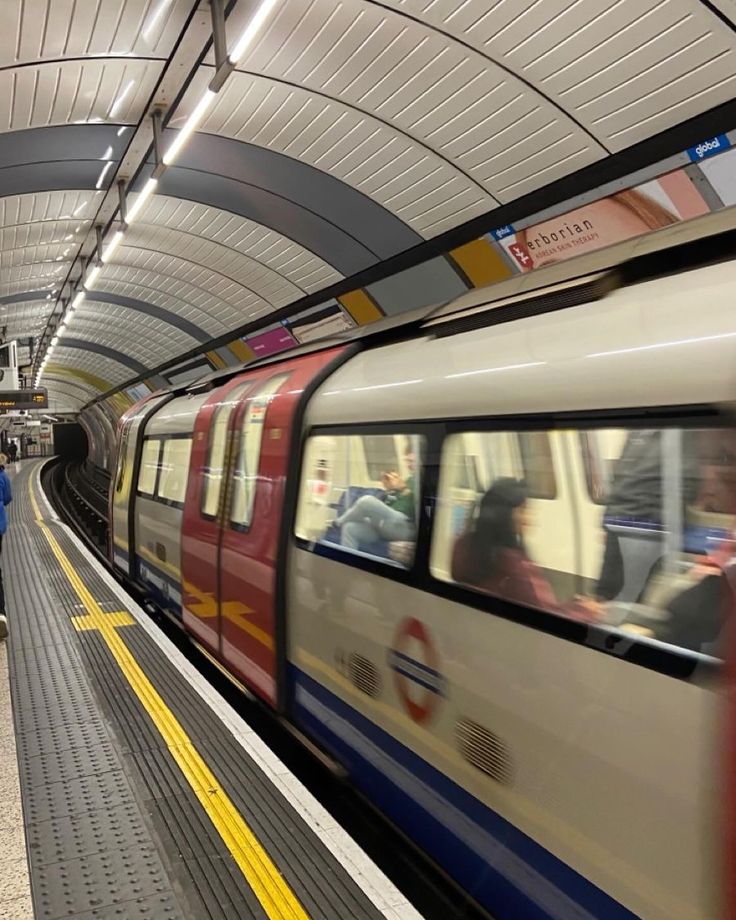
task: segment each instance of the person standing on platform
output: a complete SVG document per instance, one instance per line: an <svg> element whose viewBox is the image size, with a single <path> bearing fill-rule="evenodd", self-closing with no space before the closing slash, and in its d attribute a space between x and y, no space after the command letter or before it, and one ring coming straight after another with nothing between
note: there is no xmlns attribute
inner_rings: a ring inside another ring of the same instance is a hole
<svg viewBox="0 0 736 920"><path fill-rule="evenodd" d="M2 574L2 539L7 529L8 521L6 508L12 500L12 491L9 477L5 471L5 466L7 462L7 458L5 454L0 453L0 640L5 639L8 633L5 604L5 595Z"/></svg>
<svg viewBox="0 0 736 920"><path fill-rule="evenodd" d="M11 440L8 445L8 456L11 463L13 463L16 461L17 451L17 446L16 442Z"/></svg>

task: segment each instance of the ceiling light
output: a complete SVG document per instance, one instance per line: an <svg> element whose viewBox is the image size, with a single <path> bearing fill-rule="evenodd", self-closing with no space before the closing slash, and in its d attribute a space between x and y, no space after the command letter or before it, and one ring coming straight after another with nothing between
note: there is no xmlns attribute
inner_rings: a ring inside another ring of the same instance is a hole
<svg viewBox="0 0 736 920"><path fill-rule="evenodd" d="M85 290L80 290L76 295L73 300L71 306L72 309L76 309L81 304L85 297Z"/></svg>
<svg viewBox="0 0 736 920"><path fill-rule="evenodd" d="M262 2L253 15L229 55L230 62L235 65L241 60L251 44L253 40L273 8L276 4L277 0L262 0Z"/></svg>
<svg viewBox="0 0 736 920"><path fill-rule="evenodd" d="M62 336L63 336L67 329L67 322L62 321L57 328L57 339Z"/></svg>
<svg viewBox="0 0 736 920"><path fill-rule="evenodd" d="M118 137L122 136L123 133L128 130L128 126L123 126L118 129L117 134Z"/></svg>
<svg viewBox="0 0 736 920"><path fill-rule="evenodd" d="M173 142L163 155L163 162L167 165L171 165L179 154L191 135L196 129L206 113L215 98L216 94L210 90L207 89L189 116L183 127L179 131Z"/></svg>
<svg viewBox="0 0 736 920"><path fill-rule="evenodd" d="M56 346L58 343L59 339L58 335L54 335L51 340L50 344L52 348Z"/></svg>
<svg viewBox="0 0 736 920"><path fill-rule="evenodd" d="M73 236L74 235L70 234L66 236L64 241L67 242L73 240Z"/></svg>
<svg viewBox="0 0 736 920"><path fill-rule="evenodd" d="M124 235L123 231L119 229L115 232L107 246L102 250L101 259L103 263L107 263L122 240Z"/></svg>
<svg viewBox="0 0 736 920"><path fill-rule="evenodd" d="M96 189L100 189L103 183L107 173L112 166L114 161L107 161L100 174L96 183Z"/></svg>
<svg viewBox="0 0 736 920"><path fill-rule="evenodd" d="M135 81L132 79L128 81L125 87L115 100L110 109L108 115L109 118L114 119L134 85Z"/></svg>
<svg viewBox="0 0 736 920"><path fill-rule="evenodd" d="M81 229L81 225L79 226L77 226L74 231L75 234L79 233Z"/></svg>
<svg viewBox="0 0 736 920"><path fill-rule="evenodd" d="M88 290L94 283L99 275L101 269L101 265L95 265L89 272L87 276L84 281L84 287Z"/></svg>
<svg viewBox="0 0 736 920"><path fill-rule="evenodd" d="M143 28L142 33L142 37L147 40L166 10L171 4L173 0L160 0L160 2L151 14Z"/></svg>
<svg viewBox="0 0 736 920"><path fill-rule="evenodd" d="M85 208L88 202L86 200L79 205L77 207L73 212L73 216L78 216L81 211Z"/></svg>
<svg viewBox="0 0 736 920"><path fill-rule="evenodd" d="M126 222L130 224L136 219L143 206L155 190L157 183L157 179L153 178L149 178L133 204L127 212L126 217Z"/></svg>
<svg viewBox="0 0 736 920"><path fill-rule="evenodd" d="M103 160L108 160L112 159L113 155L113 150L112 146L108 146L104 154L100 159Z"/></svg>

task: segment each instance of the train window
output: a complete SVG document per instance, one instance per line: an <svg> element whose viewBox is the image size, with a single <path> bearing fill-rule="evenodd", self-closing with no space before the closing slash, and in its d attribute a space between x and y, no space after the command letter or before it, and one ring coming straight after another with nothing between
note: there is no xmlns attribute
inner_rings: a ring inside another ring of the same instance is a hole
<svg viewBox="0 0 736 920"><path fill-rule="evenodd" d="M295 532L297 537L311 544L321 544L407 568L413 563L416 538L421 462L424 445L423 436L407 434L313 436L306 445ZM381 470L368 461L369 453L386 459L387 465Z"/></svg>
<svg viewBox="0 0 736 920"><path fill-rule="evenodd" d="M387 470L398 470L399 462L394 438L380 435L379 436L367 435L363 438L366 463L371 479L380 480L382 473Z"/></svg>
<svg viewBox="0 0 736 920"><path fill-rule="evenodd" d="M183 504L186 492L192 443L191 437L166 439L163 443L163 454L157 497L165 501L177 504Z"/></svg>
<svg viewBox="0 0 736 920"><path fill-rule="evenodd" d="M709 655L716 654L726 612L736 613L736 432L729 428L680 428L628 429L620 428L549 432L549 460L560 458L554 499L540 501L514 466L516 432L472 431L447 436L443 448L430 558L433 577L523 605ZM461 461L468 455L479 455L480 488L470 496Z"/></svg>
<svg viewBox="0 0 736 920"><path fill-rule="evenodd" d="M550 500L556 498L557 490L554 467L552 459L549 433L542 431L518 432L518 441L524 478L529 496L534 498Z"/></svg>
<svg viewBox="0 0 736 920"><path fill-rule="evenodd" d="M116 483L116 492L121 493L126 471L128 447L131 423L127 422L124 427L119 449L118 464L118 473Z"/></svg>
<svg viewBox="0 0 736 920"><path fill-rule="evenodd" d="M159 439L148 438L144 440L138 482L138 490L140 494L153 496L155 489L157 475L159 467L159 462L161 442Z"/></svg>
<svg viewBox="0 0 736 920"><path fill-rule="evenodd" d="M585 472L588 495L591 500L598 504L604 504L610 491L614 470L615 461L619 457L627 434L625 430L619 429L610 429L606 430L579 431L580 449Z"/></svg>
<svg viewBox="0 0 736 920"><path fill-rule="evenodd" d="M230 524L237 529L244 529L250 526L253 513L264 423L269 403L279 388L288 379L288 374L281 374L268 379L247 402L240 437L237 460L233 472L233 494L230 513Z"/></svg>
<svg viewBox="0 0 736 920"><path fill-rule="evenodd" d="M232 412L245 391L250 387L250 381L237 387L229 393L215 411L211 426L207 462L204 472L204 479L201 503L201 512L204 517L212 519L217 516L220 501L221 489L225 466L229 424Z"/></svg>

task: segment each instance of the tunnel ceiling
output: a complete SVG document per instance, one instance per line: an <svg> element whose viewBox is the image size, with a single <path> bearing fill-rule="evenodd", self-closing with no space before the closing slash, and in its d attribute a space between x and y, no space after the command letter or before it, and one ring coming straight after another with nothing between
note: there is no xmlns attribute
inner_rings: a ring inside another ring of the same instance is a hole
<svg viewBox="0 0 736 920"><path fill-rule="evenodd" d="M259 31L174 162L168 166L58 340L41 377L56 409L79 408L96 395L219 336L462 225L596 162L601 162L734 98L736 86L736 36L726 0L316 0L283 0L264 8L255 0L226 4L228 50L255 16L268 12ZM106 244L114 233L119 179L125 180L129 211L153 170L151 111L158 106L164 115L163 149L171 144L216 75L209 4L175 0L4 0L0 38L0 317L7 338L47 337L95 249L95 224L104 226Z"/></svg>

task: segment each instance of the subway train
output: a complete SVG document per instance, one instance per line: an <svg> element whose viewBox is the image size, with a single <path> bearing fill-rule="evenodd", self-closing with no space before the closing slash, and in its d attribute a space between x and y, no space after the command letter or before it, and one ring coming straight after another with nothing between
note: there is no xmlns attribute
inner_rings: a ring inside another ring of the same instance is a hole
<svg viewBox="0 0 736 920"><path fill-rule="evenodd" d="M466 295L458 301L285 353L141 400L121 419L110 501L110 551L113 568L138 585L241 685L293 724L295 731L345 769L355 787L494 918L708 918L733 915L734 715L727 676L731 671L732 537L736 513L736 437L731 406L736 395L735 232L731 215L560 264Z"/></svg>

